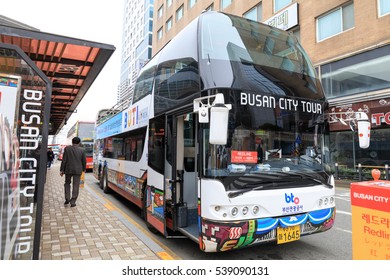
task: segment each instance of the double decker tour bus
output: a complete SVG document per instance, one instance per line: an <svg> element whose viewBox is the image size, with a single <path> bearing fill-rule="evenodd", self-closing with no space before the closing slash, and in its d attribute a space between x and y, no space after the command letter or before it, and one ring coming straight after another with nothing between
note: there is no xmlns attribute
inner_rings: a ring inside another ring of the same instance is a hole
<svg viewBox="0 0 390 280"><path fill-rule="evenodd" d="M273 27L239 17L218 12L205 12L194 20L152 58L142 69L135 85L132 101L126 109L117 112L102 122L97 120L94 157L98 161L93 172L105 192L115 191L140 207L148 228L169 237L186 236L199 243L200 249L207 252L225 251L268 242L284 243L299 240L302 236L325 231L333 227L335 216L335 188L329 162L329 130L327 113L328 105L319 81L308 57L298 42L291 34Z"/></svg>

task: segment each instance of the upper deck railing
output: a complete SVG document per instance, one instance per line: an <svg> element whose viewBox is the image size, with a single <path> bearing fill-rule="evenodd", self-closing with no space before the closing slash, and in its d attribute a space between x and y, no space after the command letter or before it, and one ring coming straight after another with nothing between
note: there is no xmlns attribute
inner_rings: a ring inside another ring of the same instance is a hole
<svg viewBox="0 0 390 280"><path fill-rule="evenodd" d="M113 117L127 108L128 108L131 103L132 99L132 95L131 93L130 97L120 100L119 102L109 109L100 111L96 120L96 125L99 125L104 122Z"/></svg>

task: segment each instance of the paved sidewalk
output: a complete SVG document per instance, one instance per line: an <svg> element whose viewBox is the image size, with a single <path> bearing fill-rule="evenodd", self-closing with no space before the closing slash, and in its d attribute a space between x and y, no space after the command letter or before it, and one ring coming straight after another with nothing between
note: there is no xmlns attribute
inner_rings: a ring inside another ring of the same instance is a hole
<svg viewBox="0 0 390 280"><path fill-rule="evenodd" d="M336 187L349 188L350 188L350 183L351 185L352 181L342 180L336 180L335 183Z"/></svg>
<svg viewBox="0 0 390 280"><path fill-rule="evenodd" d="M59 175L60 162L57 161L47 173L44 197L40 259L45 260L145 260L180 259L172 253L169 253L147 236L125 217L111 204L86 184L80 191L76 207L64 206L64 178ZM336 187L349 187L350 182L344 181L336 181Z"/></svg>
<svg viewBox="0 0 390 280"><path fill-rule="evenodd" d="M45 260L148 260L173 259L161 247L137 229L135 225L125 219L106 201L100 197L89 187L80 188L79 196L76 207L64 206L64 177L60 177L59 173L60 162L56 162L47 173L44 197L40 259Z"/></svg>

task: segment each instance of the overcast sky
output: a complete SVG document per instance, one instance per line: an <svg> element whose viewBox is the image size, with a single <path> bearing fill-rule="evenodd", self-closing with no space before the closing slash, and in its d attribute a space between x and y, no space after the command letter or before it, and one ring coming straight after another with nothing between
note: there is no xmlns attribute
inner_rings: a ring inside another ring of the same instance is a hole
<svg viewBox="0 0 390 280"><path fill-rule="evenodd" d="M67 125L72 125L76 120L85 121L94 121L98 110L111 107L116 103L116 95L120 77L121 29L122 31L123 7L123 0L67 0L63 1L45 0L12 0L8 4L3 3L0 14L39 29L44 32L107 44L113 45L117 48L107 63L84 97L77 109L77 113L73 113Z"/></svg>

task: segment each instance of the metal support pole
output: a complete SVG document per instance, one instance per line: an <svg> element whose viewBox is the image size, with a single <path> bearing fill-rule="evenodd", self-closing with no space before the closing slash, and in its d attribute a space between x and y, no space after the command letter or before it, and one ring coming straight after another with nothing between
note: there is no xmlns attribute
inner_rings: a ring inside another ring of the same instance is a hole
<svg viewBox="0 0 390 280"><path fill-rule="evenodd" d="M358 171L359 181L362 181L362 170L361 163L359 163L358 166Z"/></svg>
<svg viewBox="0 0 390 280"><path fill-rule="evenodd" d="M338 172L338 163L335 163L335 179L338 180L339 179Z"/></svg>
<svg viewBox="0 0 390 280"><path fill-rule="evenodd" d="M389 167L387 163L385 166L385 180L389 180Z"/></svg>

